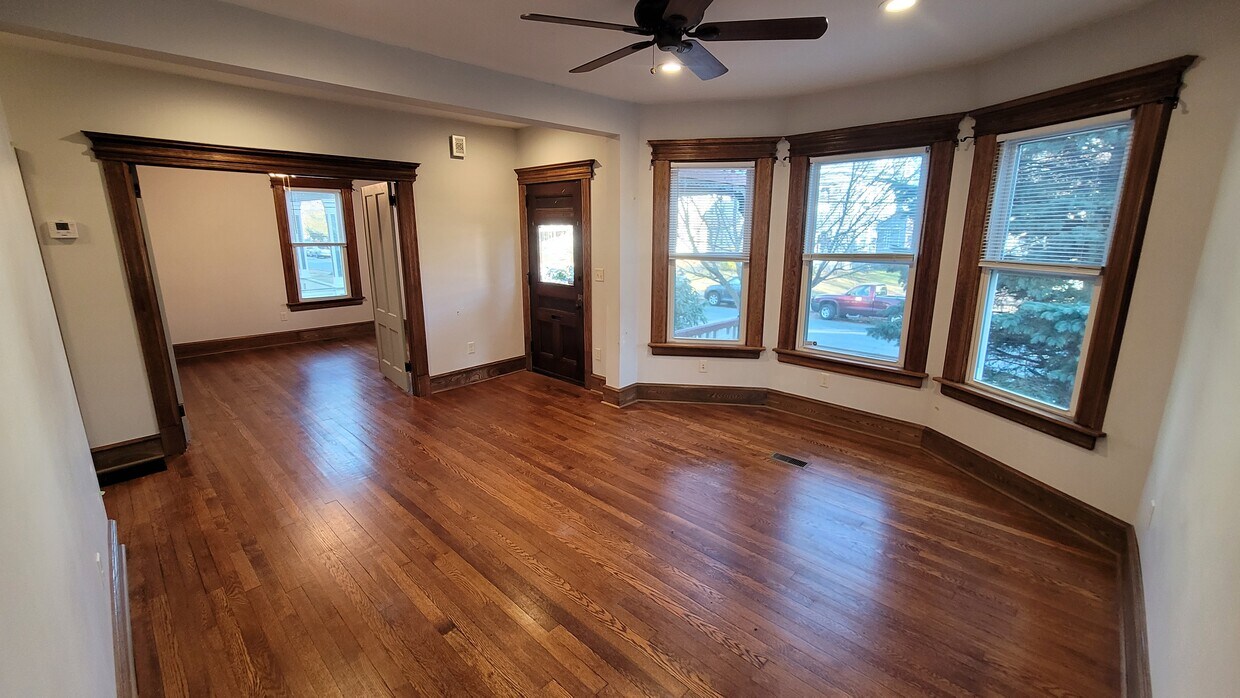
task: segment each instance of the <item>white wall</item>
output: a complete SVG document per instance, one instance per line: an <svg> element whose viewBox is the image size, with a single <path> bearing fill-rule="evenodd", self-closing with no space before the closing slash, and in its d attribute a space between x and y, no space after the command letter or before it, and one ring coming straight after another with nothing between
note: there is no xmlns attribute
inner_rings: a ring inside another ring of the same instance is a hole
<svg viewBox="0 0 1240 698"><path fill-rule="evenodd" d="M1240 683L1240 574L1240 507L1235 506L1240 487L1240 434L1235 427L1240 408L1240 277L1235 272L1240 255L1240 123L1238 119L1199 274L1192 291L1192 302L1166 416L1143 501L1158 503L1138 524L1146 596L1152 679L1157 696L1231 697Z"/></svg>
<svg viewBox="0 0 1240 698"><path fill-rule="evenodd" d="M431 373L438 374L523 354L515 190L516 137L514 130L316 100L0 45L0 96L9 104L14 142L26 164L34 220L65 218L80 222L82 238L69 244L43 239L44 253L91 444L97 447L157 432L128 295L99 171L81 129L203 142L422 162L415 187ZM469 157L463 161L448 158L448 137L453 133L467 136ZM476 341L476 354L465 353L468 341Z"/></svg>
<svg viewBox="0 0 1240 698"><path fill-rule="evenodd" d="M0 532L0 629L0 696L107 696L115 693L107 564L107 523L51 297L7 125L0 112L0 260L0 370L5 399L0 402ZM95 562L101 556L103 569Z"/></svg>
<svg viewBox="0 0 1240 698"><path fill-rule="evenodd" d="M175 344L346 324L373 320L365 231L359 192L353 194L361 277L356 282L367 299L362 305L292 312L288 310L275 210L269 178L265 175L170 168L139 167L139 178L151 249L160 283L169 333Z"/></svg>
<svg viewBox="0 0 1240 698"><path fill-rule="evenodd" d="M1232 121L1240 108L1240 47L1233 39L1240 22L1240 5L1222 0L1164 1L975 66L794 98L783 104L762 102L652 106L641 109L639 151L648 155L647 139L794 133L960 111L1191 53L1202 55L1202 62L1188 74L1183 107L1173 117L1105 427L1108 436L1091 452L942 396L931 381L920 390L840 375L829 376L830 388L820 388L817 371L776 362L769 351L759 360L708 360L708 374L697 373L697 359L652 356L644 346L649 337L651 174L643 169L638 187L638 296L640 343L639 376L640 381L697 384L761 385L931 426L1047 483L1123 519L1133 522L1151 460L1189 302L1185 286L1194 278L1225 153L1218 146L1229 139ZM972 157L967 146L956 153L928 368L932 376L942 373ZM766 305L765 346L776 343L787 197L787 166L776 167Z"/></svg>

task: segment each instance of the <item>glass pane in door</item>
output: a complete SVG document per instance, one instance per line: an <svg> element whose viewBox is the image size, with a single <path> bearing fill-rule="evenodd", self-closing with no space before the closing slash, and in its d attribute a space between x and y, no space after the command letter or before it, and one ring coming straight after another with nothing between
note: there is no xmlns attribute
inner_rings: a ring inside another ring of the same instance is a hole
<svg viewBox="0 0 1240 698"><path fill-rule="evenodd" d="M574 226L563 224L544 224L537 227L539 271L539 280L544 283L550 283L573 286L575 277L575 261Z"/></svg>

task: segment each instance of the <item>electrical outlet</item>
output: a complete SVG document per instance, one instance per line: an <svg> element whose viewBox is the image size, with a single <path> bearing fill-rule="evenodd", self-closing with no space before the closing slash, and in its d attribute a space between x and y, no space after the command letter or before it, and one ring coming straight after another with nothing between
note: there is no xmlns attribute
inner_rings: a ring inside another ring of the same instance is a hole
<svg viewBox="0 0 1240 698"><path fill-rule="evenodd" d="M471 342L467 342L467 354L475 354L475 342Z"/></svg>
<svg viewBox="0 0 1240 698"><path fill-rule="evenodd" d="M819 385L823 388L829 388L829 373L821 372Z"/></svg>
<svg viewBox="0 0 1240 698"><path fill-rule="evenodd" d="M596 282L604 282L605 278L604 268L599 268L594 268L593 273L593 280Z"/></svg>
<svg viewBox="0 0 1240 698"><path fill-rule="evenodd" d="M602 348L597 347L593 349L593 359L595 363L601 363L603 360L603 352Z"/></svg>
<svg viewBox="0 0 1240 698"><path fill-rule="evenodd" d="M698 373L707 373L707 364L706 360L700 360L698 364Z"/></svg>

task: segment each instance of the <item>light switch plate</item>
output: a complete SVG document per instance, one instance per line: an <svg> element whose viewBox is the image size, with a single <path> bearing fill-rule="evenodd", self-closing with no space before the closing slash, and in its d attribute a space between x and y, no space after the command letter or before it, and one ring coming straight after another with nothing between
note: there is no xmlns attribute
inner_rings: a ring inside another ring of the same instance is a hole
<svg viewBox="0 0 1240 698"><path fill-rule="evenodd" d="M593 280L596 282L604 282L605 278L605 272L603 267L593 269Z"/></svg>

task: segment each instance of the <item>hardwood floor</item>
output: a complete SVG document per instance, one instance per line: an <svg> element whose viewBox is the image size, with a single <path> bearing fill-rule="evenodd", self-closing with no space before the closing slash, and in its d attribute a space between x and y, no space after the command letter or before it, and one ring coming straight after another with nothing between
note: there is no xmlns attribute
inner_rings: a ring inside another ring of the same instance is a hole
<svg viewBox="0 0 1240 698"><path fill-rule="evenodd" d="M346 340L191 359L180 364L193 444L166 472L108 488L104 499L128 547L138 685L142 695L738 695L1119 695L1121 681L1115 557L914 449L759 408L645 403L618 411L581 388L520 372L421 400L405 396L382 380L365 341ZM776 450L811 462L802 470L770 459Z"/></svg>

